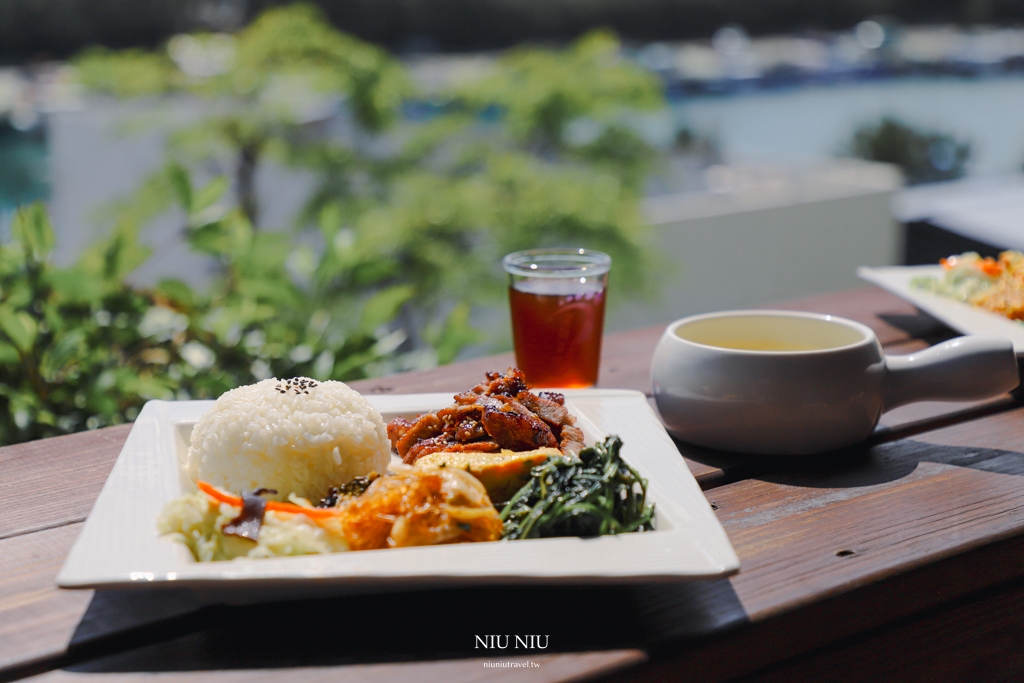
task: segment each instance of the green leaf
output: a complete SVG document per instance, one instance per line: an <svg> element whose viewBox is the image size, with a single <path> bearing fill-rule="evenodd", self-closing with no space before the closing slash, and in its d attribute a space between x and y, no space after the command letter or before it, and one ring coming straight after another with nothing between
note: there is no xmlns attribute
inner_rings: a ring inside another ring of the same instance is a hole
<svg viewBox="0 0 1024 683"><path fill-rule="evenodd" d="M218 256L226 256L232 259L240 257L249 246L253 237L253 230L251 225L245 217L239 211L233 211L222 219L190 230L188 234L189 245L196 250Z"/></svg>
<svg viewBox="0 0 1024 683"><path fill-rule="evenodd" d="M191 307L195 305L197 300L197 294L188 283L177 279L166 279L159 282L155 289L156 293L169 299L176 304L187 307Z"/></svg>
<svg viewBox="0 0 1024 683"><path fill-rule="evenodd" d="M38 331L35 320L25 312L12 310L9 306L0 306L0 331L3 331L10 340L23 354L28 352L32 347Z"/></svg>
<svg viewBox="0 0 1024 683"><path fill-rule="evenodd" d="M45 352L39 364L40 373L44 380L50 383L55 383L61 380L68 370L86 351L84 331L80 328L58 338Z"/></svg>
<svg viewBox="0 0 1024 683"><path fill-rule="evenodd" d="M146 400L155 399L169 400L175 398L167 379L156 378L146 374L138 374L122 370L115 373L115 386L120 390L131 394L135 394Z"/></svg>
<svg viewBox="0 0 1024 683"><path fill-rule="evenodd" d="M223 196L229 185L229 179L225 176L219 176L211 181L195 194L191 207L191 211L195 212L200 211L209 207L219 200Z"/></svg>
<svg viewBox="0 0 1024 683"><path fill-rule="evenodd" d="M450 363L455 360L458 354L464 347L482 340L482 334L470 325L470 306L463 302L456 305L445 321L439 333L432 341L437 353L438 363L442 365Z"/></svg>
<svg viewBox="0 0 1024 683"><path fill-rule="evenodd" d="M361 330L369 332L390 321L396 316L401 306L414 296L416 289L413 285L398 285L380 291L369 298L363 308L360 326Z"/></svg>
<svg viewBox="0 0 1024 683"><path fill-rule="evenodd" d="M81 267L74 266L70 268L51 271L46 275L46 280L52 288L57 298L62 302L73 302L93 304L98 303L110 288L101 279L85 271Z"/></svg>
<svg viewBox="0 0 1024 683"><path fill-rule="evenodd" d="M335 200L324 205L319 214L318 219L318 224L325 241L330 244L342 226L343 222L341 209L339 205Z"/></svg>
<svg viewBox="0 0 1024 683"><path fill-rule="evenodd" d="M0 277L15 274L23 268L25 262L23 250L14 248L10 245L4 245L0 244Z"/></svg>
<svg viewBox="0 0 1024 683"><path fill-rule="evenodd" d="M180 205L187 213L191 214L195 209L193 202L192 186L190 176L187 170L179 164L168 164L166 171L168 179Z"/></svg>
<svg viewBox="0 0 1024 683"><path fill-rule="evenodd" d="M135 234L124 231L118 231L112 237L102 255L103 268L101 272L104 278L111 284L119 284L133 271L148 259L151 250L139 244Z"/></svg>
<svg viewBox="0 0 1024 683"><path fill-rule="evenodd" d="M76 58L75 63L78 81L86 87L101 92L111 93L119 97L137 97L164 93L171 89L179 73L165 52L149 52L139 49L131 49L119 52L110 51L104 48L95 47Z"/></svg>
<svg viewBox="0 0 1024 683"><path fill-rule="evenodd" d="M12 237L21 244L27 255L37 262L42 262L48 257L55 244L55 236L42 202L36 202L27 206L21 207L15 214L11 228Z"/></svg>
<svg viewBox="0 0 1024 683"><path fill-rule="evenodd" d="M230 243L223 224L218 222L209 224L190 230L188 234L188 242L191 248L197 251L217 256L228 253Z"/></svg>
<svg viewBox="0 0 1024 683"><path fill-rule="evenodd" d="M23 309L29 307L37 298L39 294L38 290L28 278L23 277L12 281L3 293L6 305L12 309Z"/></svg>
<svg viewBox="0 0 1024 683"><path fill-rule="evenodd" d="M10 366L20 362L20 358L15 347L0 340L0 366Z"/></svg>

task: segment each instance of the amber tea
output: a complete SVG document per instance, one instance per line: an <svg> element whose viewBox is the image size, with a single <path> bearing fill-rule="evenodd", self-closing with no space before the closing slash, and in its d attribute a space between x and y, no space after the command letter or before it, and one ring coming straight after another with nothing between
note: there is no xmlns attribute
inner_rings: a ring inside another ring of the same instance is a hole
<svg viewBox="0 0 1024 683"><path fill-rule="evenodd" d="M605 308L605 289L610 258L603 254L584 250L535 250L508 255L503 263L510 274L509 294L516 362L533 386L574 388L591 386L597 382Z"/></svg>

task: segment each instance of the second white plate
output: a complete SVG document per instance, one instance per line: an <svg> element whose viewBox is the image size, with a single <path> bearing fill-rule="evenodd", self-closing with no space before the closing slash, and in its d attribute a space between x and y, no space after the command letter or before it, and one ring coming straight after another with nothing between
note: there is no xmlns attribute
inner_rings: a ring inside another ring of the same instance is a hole
<svg viewBox="0 0 1024 683"><path fill-rule="evenodd" d="M913 287L911 283L914 278L925 276L943 277L942 265L929 266L877 267L858 267L857 274L860 278L885 289L910 302L955 330L965 334L976 334L996 336L1007 338L1013 342L1015 352L1019 357L1024 355L1024 324L1012 320L978 307Z"/></svg>

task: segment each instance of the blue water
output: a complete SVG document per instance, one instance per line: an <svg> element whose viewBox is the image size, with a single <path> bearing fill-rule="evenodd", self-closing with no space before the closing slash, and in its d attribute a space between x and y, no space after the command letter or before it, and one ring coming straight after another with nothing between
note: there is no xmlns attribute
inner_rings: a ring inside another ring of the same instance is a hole
<svg viewBox="0 0 1024 683"><path fill-rule="evenodd" d="M1024 77L1016 75L984 78L935 77L803 86L791 89L719 95L705 95L674 101L672 107L675 123L715 142L725 162L808 162L843 153L858 125L876 123L882 116L894 116L913 126L950 133L971 143L971 156L967 170L971 176L1019 172L1024 162Z"/></svg>
<svg viewBox="0 0 1024 683"><path fill-rule="evenodd" d="M971 143L971 157L966 170L973 176L1019 172L1024 164L1024 77L1017 75L982 78L933 77L799 86L791 89L762 90L724 95L704 95L673 101L670 115L676 128L684 127L713 141L725 162L808 162L843 154L856 127L877 122L882 116L894 116L916 127L950 133ZM0 123L0 222L17 205L50 196L46 143L42 135L20 133Z"/></svg>
<svg viewBox="0 0 1024 683"><path fill-rule="evenodd" d="M47 153L45 141L41 133L23 133L7 127L0 122L0 215L10 211L18 205L45 198L49 196Z"/></svg>

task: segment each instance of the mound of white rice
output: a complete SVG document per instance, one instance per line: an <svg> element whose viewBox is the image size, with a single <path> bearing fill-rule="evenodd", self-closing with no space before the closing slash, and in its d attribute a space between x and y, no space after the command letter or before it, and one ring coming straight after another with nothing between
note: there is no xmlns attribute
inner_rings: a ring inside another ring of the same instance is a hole
<svg viewBox="0 0 1024 683"><path fill-rule="evenodd" d="M217 400L211 410L200 418L192 432L187 464L190 476L235 493L268 487L277 491L276 499L283 500L291 493L317 503L330 488L374 471L383 474L390 461L390 445L382 417L365 398L342 382L298 378L290 380L269 379L228 391Z"/></svg>

